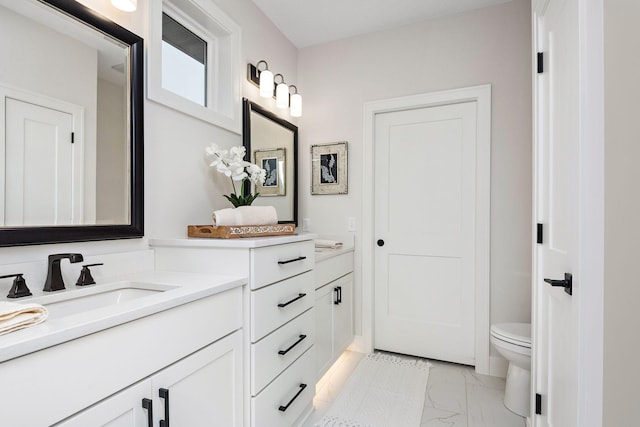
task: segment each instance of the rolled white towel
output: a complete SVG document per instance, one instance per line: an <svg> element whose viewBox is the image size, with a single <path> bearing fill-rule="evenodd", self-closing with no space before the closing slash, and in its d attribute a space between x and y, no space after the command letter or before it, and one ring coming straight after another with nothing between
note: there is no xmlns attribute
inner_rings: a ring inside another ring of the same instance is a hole
<svg viewBox="0 0 640 427"><path fill-rule="evenodd" d="M318 248L323 248L338 249L342 248L343 244L341 241L331 240L322 240L318 239L316 240L315 241L315 247Z"/></svg>
<svg viewBox="0 0 640 427"><path fill-rule="evenodd" d="M39 304L31 303L17 303L5 301L0 301L0 335L21 329L36 325L46 320L48 313L47 308Z"/></svg>
<svg viewBox="0 0 640 427"><path fill-rule="evenodd" d="M277 212L273 206L239 206L241 207L223 209L214 211L212 215L213 225L216 226L223 226L256 225L262 225L277 224L278 222Z"/></svg>

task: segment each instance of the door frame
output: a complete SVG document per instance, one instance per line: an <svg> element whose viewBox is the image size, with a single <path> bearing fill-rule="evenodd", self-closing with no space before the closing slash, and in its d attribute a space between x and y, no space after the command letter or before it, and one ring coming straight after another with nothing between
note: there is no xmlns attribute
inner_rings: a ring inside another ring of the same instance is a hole
<svg viewBox="0 0 640 427"><path fill-rule="evenodd" d="M362 269L362 336L355 338L354 347L364 352L373 351L374 331L374 281L375 277L374 248L375 237L374 230L374 160L375 118L378 114L420 108L467 102L477 102L477 120L476 141L477 145L476 166L476 209L475 216L476 242L475 255L476 259L475 276L475 371L482 374L490 373L490 195L491 107L491 84L421 94L369 102L364 104L363 174L362 239L363 250Z"/></svg>

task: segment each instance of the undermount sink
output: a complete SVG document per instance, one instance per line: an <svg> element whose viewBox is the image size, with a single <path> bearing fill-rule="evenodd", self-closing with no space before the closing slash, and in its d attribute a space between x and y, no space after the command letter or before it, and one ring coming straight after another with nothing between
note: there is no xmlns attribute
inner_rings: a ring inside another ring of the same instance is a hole
<svg viewBox="0 0 640 427"><path fill-rule="evenodd" d="M49 314L49 319L55 319L106 307L119 305L130 301L164 292L176 288L176 286L131 282L118 282L102 285L96 285L84 288L70 289L62 292L35 298L31 301L45 306Z"/></svg>

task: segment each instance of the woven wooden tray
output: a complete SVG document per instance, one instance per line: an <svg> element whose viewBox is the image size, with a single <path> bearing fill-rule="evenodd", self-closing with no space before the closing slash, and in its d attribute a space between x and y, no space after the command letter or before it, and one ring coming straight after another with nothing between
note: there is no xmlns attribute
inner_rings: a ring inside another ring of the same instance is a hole
<svg viewBox="0 0 640 427"><path fill-rule="evenodd" d="M284 224L261 225L230 226L194 225L188 225L188 237L228 239L285 235L290 235L294 234L296 228L294 223L282 223Z"/></svg>

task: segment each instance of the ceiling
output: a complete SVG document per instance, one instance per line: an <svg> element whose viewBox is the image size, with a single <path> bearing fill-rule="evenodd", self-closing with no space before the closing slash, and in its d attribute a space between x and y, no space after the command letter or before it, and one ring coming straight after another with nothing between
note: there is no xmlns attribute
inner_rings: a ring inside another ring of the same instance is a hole
<svg viewBox="0 0 640 427"><path fill-rule="evenodd" d="M511 0L252 0L295 46L301 48L358 35L389 29L425 20L507 2Z"/></svg>

